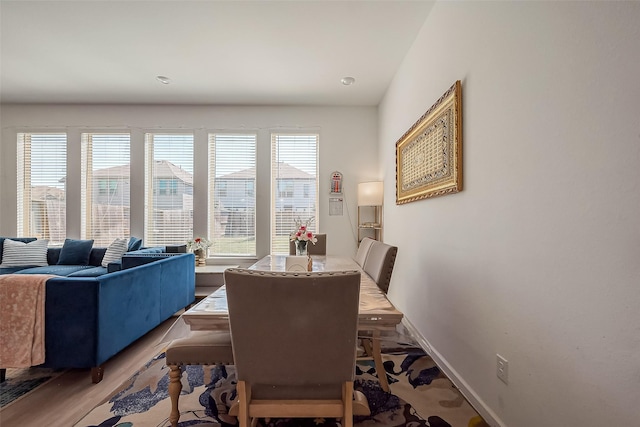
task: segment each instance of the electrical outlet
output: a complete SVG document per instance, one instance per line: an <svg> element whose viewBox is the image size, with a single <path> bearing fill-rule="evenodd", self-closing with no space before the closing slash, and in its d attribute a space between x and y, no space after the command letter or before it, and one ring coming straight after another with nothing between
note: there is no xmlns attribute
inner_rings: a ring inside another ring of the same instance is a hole
<svg viewBox="0 0 640 427"><path fill-rule="evenodd" d="M508 384L508 362L505 358L498 354L496 354L497 358L497 369L496 373L498 378L506 384Z"/></svg>

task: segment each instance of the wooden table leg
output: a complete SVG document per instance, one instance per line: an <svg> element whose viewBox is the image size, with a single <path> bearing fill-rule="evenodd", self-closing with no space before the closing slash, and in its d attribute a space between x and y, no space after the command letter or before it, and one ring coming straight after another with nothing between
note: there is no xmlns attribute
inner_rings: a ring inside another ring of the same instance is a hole
<svg viewBox="0 0 640 427"><path fill-rule="evenodd" d="M169 418L172 427L177 427L178 422L180 415L178 404L179 397L182 389L181 379L182 373L181 367L177 365L170 365L169 379L169 383L168 390L170 396L171 402L171 410Z"/></svg>
<svg viewBox="0 0 640 427"><path fill-rule="evenodd" d="M385 369L382 360L381 354L380 331L378 330L374 330L372 340L372 355L374 360L376 372L378 378L382 389L387 392L391 392L389 386Z"/></svg>

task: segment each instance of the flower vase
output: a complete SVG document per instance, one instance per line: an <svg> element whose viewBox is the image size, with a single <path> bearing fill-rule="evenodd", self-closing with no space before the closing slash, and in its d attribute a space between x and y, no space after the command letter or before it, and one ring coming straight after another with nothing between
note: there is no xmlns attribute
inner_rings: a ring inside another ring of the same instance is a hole
<svg viewBox="0 0 640 427"><path fill-rule="evenodd" d="M307 256L308 254L308 241L296 240L295 243L296 251L296 255L299 256Z"/></svg>
<svg viewBox="0 0 640 427"><path fill-rule="evenodd" d="M194 250L195 260L196 266L202 266L206 265L206 259L205 250L203 249L196 249Z"/></svg>

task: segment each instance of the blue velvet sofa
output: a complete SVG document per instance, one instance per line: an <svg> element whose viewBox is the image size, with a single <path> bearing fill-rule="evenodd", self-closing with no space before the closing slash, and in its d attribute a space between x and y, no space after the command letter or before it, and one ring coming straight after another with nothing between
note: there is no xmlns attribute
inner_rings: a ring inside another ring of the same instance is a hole
<svg viewBox="0 0 640 427"><path fill-rule="evenodd" d="M149 248L125 253L120 262L115 262L105 267L100 266L106 248L92 248L88 266L56 265L60 252L60 248L49 248L47 252L49 266L14 269L0 269L0 274L53 274L60 277L52 277L46 282L45 313L45 362L41 367L60 368L91 368L93 382L97 383L103 378L103 363L177 312L195 301L195 262L193 253L166 253L164 248ZM10 238L14 240L33 240Z"/></svg>

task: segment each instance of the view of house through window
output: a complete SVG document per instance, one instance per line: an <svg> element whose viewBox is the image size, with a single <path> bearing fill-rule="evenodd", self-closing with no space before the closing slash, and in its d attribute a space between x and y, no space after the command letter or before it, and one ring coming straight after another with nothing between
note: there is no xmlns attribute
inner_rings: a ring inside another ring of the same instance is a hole
<svg viewBox="0 0 640 427"><path fill-rule="evenodd" d="M107 247L114 239L130 236L130 135L126 133L107 134L93 133L82 133L82 173L81 177L82 239L93 239L95 246Z"/></svg>
<svg viewBox="0 0 640 427"><path fill-rule="evenodd" d="M64 241L66 234L66 151L67 137L65 133L18 133L17 138L17 236L30 236L49 240L49 245L61 245Z"/></svg>
<svg viewBox="0 0 640 427"><path fill-rule="evenodd" d="M94 246L106 247L117 238L129 236L131 232L131 168L144 168L144 246L181 245L195 237L193 229L194 161L194 133L146 132L144 138L144 165L131 165L131 135L127 132L86 132L81 134L81 154L80 195L72 200L80 202L81 221L80 238L94 240ZM257 133L239 132L210 133L208 137L208 195L207 232L200 235L212 241L209 256L255 256L257 252L256 214L257 198ZM48 239L51 245L61 245L66 237L67 151L67 133L35 133L17 133L17 235ZM290 233L295 229L296 221L307 223L311 231L317 232L318 182L318 133L271 133L271 204L270 251L274 254L288 254Z"/></svg>
<svg viewBox="0 0 640 427"><path fill-rule="evenodd" d="M209 134L209 237L213 244L209 251L209 255L222 256L252 256L256 254L256 222L255 218L256 206L255 188L256 184L256 134Z"/></svg>
<svg viewBox="0 0 640 427"><path fill-rule="evenodd" d="M145 151L146 155L145 170L145 223L144 242L145 246L155 246L183 244L193 237L193 153L194 139L193 134L147 133L145 137Z"/></svg>
<svg viewBox="0 0 640 427"><path fill-rule="evenodd" d="M271 137L272 155L271 160L272 186L271 239L271 254L289 254L289 237L294 228L297 220L308 224L310 230L317 233L318 180L318 134L273 133Z"/></svg>

